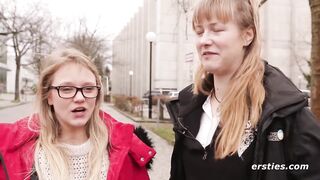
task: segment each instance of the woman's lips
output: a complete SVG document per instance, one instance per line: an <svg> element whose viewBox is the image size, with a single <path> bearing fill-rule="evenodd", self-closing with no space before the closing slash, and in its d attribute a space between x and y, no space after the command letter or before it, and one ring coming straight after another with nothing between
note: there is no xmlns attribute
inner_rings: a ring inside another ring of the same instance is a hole
<svg viewBox="0 0 320 180"><path fill-rule="evenodd" d="M80 118L84 116L85 116L86 112L87 111L74 111L76 112L72 112L75 117L76 118Z"/></svg>
<svg viewBox="0 0 320 180"><path fill-rule="evenodd" d="M203 58L209 58L215 56L216 56L219 54L214 52L208 51L205 52L203 52L202 55Z"/></svg>

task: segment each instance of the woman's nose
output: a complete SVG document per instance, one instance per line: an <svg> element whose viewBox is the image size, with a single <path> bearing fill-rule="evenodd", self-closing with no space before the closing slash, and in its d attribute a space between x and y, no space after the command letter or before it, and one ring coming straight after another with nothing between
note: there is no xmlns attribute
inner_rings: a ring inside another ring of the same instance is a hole
<svg viewBox="0 0 320 180"><path fill-rule="evenodd" d="M203 45L209 45L213 43L213 37L209 34L211 33L209 33L206 31L205 31L200 38L200 43Z"/></svg>
<svg viewBox="0 0 320 180"><path fill-rule="evenodd" d="M78 91L77 92L74 98L73 97L74 101L78 102L76 101L84 101L85 99L85 98L81 91L80 90Z"/></svg>

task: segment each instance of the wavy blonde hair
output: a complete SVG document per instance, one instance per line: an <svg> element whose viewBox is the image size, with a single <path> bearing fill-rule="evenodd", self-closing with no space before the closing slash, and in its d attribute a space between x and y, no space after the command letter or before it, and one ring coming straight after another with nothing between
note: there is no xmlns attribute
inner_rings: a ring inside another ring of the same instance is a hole
<svg viewBox="0 0 320 180"><path fill-rule="evenodd" d="M69 166L66 151L61 147L57 146L60 128L59 123L55 117L53 108L48 103L49 88L53 80L53 76L58 69L68 64L75 64L83 66L92 72L96 79L96 85L102 87L102 85L98 71L91 59L75 49L65 49L56 51L46 58L46 66L41 73L40 79L38 83L36 106L38 111L40 130L39 131L39 138L36 145L35 154L35 169L40 177L45 172L41 172L36 155L39 153L40 148L44 151L52 174L52 179L70 179L69 174ZM92 115L86 126L86 132L93 146L93 147L89 153L89 166L88 179L93 180L99 179L102 166L102 160L106 153L108 141L108 133L107 126L99 116L99 109L103 98L103 91L100 91L100 93L96 99L96 104Z"/></svg>
<svg viewBox="0 0 320 180"><path fill-rule="evenodd" d="M220 105L220 120L221 130L215 142L215 159L221 159L236 153L241 142L246 124L250 120L252 127L256 127L260 118L262 107L265 97L265 90L263 84L264 64L260 57L261 51L261 36L259 26L258 3L253 0L201 0L195 8L193 19L193 25L201 23L202 20L206 19L210 20L213 16L224 22L234 20L240 29L241 30L252 28L254 32L254 38L250 44L245 49L244 58L240 66L231 78L231 82L227 91L224 96L223 101ZM213 74L205 71L202 65L200 65L196 73L193 92L197 94L200 92L207 95L214 93L214 85Z"/></svg>

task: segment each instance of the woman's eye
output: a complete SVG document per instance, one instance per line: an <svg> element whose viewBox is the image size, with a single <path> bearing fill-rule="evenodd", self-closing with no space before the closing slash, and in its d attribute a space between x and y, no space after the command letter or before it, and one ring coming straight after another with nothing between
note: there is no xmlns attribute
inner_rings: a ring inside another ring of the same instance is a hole
<svg viewBox="0 0 320 180"><path fill-rule="evenodd" d="M219 25L212 27L212 31L216 32L220 32L225 31L226 28L222 25Z"/></svg>
<svg viewBox="0 0 320 180"><path fill-rule="evenodd" d="M83 89L86 91L92 91L96 88L94 87L84 87Z"/></svg>
<svg viewBox="0 0 320 180"><path fill-rule="evenodd" d="M68 92L73 91L73 88L71 87L63 87L59 89L64 92Z"/></svg>
<svg viewBox="0 0 320 180"><path fill-rule="evenodd" d="M198 35L204 34L203 33L204 31L202 27L200 27L196 26L195 28L194 26L194 32Z"/></svg>
<svg viewBox="0 0 320 180"><path fill-rule="evenodd" d="M203 31L195 31L196 34L199 35L203 34Z"/></svg>
<svg viewBox="0 0 320 180"><path fill-rule="evenodd" d="M217 32L221 32L225 30L223 29L216 29L213 31Z"/></svg>

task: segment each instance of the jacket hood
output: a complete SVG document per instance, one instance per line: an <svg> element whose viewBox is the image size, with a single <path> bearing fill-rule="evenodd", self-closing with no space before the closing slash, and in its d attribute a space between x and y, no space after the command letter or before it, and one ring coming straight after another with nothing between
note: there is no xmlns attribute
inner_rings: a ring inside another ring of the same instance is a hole
<svg viewBox="0 0 320 180"><path fill-rule="evenodd" d="M291 114L304 107L308 106L308 97L297 88L279 69L270 65L266 62L265 66L264 81L264 85L266 92L265 99L263 105L263 110L261 116L262 123L267 120L270 115L273 114L273 116L284 117Z"/></svg>

